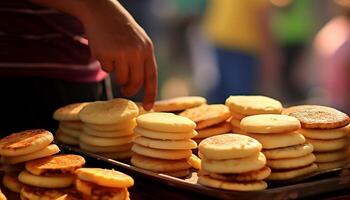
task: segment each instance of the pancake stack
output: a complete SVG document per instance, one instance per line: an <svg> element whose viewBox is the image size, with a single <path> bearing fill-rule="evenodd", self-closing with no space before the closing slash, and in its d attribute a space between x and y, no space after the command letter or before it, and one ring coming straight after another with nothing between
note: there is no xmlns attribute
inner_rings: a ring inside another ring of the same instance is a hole
<svg viewBox="0 0 350 200"><path fill-rule="evenodd" d="M284 113L297 118L301 123L302 128L298 131L305 136L308 142L312 144L314 148L314 153L316 157L316 162L318 166L318 170L320 171L344 167L347 162L347 150L349 143L347 136L347 125L349 124L350 120L347 114L329 107L313 105L302 105L291 107L285 110Z"/></svg>
<svg viewBox="0 0 350 200"><path fill-rule="evenodd" d="M218 104L212 105L203 105L194 108L188 109L181 113L179 115L190 119L196 123L196 128L195 128L198 133L193 139L198 143L204 139L211 136L222 134L226 133L231 132L231 126L229 122L226 122L231 115L228 107L224 105Z"/></svg>
<svg viewBox="0 0 350 200"><path fill-rule="evenodd" d="M242 119L240 126L243 131L247 132L247 135L256 139L262 144L263 152L267 159L267 164L272 170L271 174L268 178L268 180L286 180L309 174L317 170L317 165L313 163L316 159L314 155L312 154L313 148L311 144L307 143L303 135L297 132L301 127L300 122L296 118L284 115L270 114L262 114L247 117Z"/></svg>
<svg viewBox="0 0 350 200"><path fill-rule="evenodd" d="M136 136L132 150L134 153L131 159L132 164L137 167L155 172L167 174L176 177L182 177L187 176L190 172L191 165L188 161L191 157L192 153L191 149L197 148L197 143L190 139L197 134L195 130L194 132L195 123L187 118L170 113L163 113L155 112L142 115L136 118L137 126L134 130Z"/></svg>
<svg viewBox="0 0 350 200"><path fill-rule="evenodd" d="M153 107L153 110L156 112L164 112L179 113L187 109L192 108L205 104L207 102L205 98L197 96L186 96L182 97L177 97L163 100L157 101L155 103Z"/></svg>
<svg viewBox="0 0 350 200"><path fill-rule="evenodd" d="M51 143L53 140L53 136L50 132L43 129L37 129L33 130L28 130L20 132L14 133L0 140L0 153L5 173L3 180L4 185L12 191L16 192L20 192L21 185L17 179L18 174L24 167L25 162L52 155L57 153L60 151L57 145Z"/></svg>
<svg viewBox="0 0 350 200"><path fill-rule="evenodd" d="M86 163L83 157L76 155L64 154L47 157L31 161L25 164L25 169L19 174L18 179L24 186L21 190L20 194L22 199L35 199L34 196L43 195L48 195L53 196L57 198L64 195L68 193L75 193L71 187L73 185L75 178L75 170L80 168ZM41 194L43 192L46 194Z"/></svg>
<svg viewBox="0 0 350 200"><path fill-rule="evenodd" d="M73 103L75 104L70 104L65 106L58 109L54 112L53 117L55 120L59 121L59 127L55 135L55 140L56 140L65 144L72 145L79 145L79 138L83 130L83 124L80 120L78 115L81 109L89 103Z"/></svg>
<svg viewBox="0 0 350 200"><path fill-rule="evenodd" d="M81 168L75 171L77 178L75 181L75 189L82 194L83 198L81 199L86 199L90 200L97 199L105 199L126 200L130 200L130 196L128 190L134 183L133 179L129 176L123 173L117 171L105 169L95 168Z"/></svg>
<svg viewBox="0 0 350 200"><path fill-rule="evenodd" d="M229 108L232 116L230 121L232 126L232 132L236 133L245 134L240 128L240 122L244 117L253 115L262 114L280 114L282 111L282 104L278 101L269 97L261 96L257 96L251 95L253 96L231 96L227 98L225 103Z"/></svg>
<svg viewBox="0 0 350 200"><path fill-rule="evenodd" d="M198 174L198 183L205 186L227 190L246 191L262 190L267 188L267 184L264 180L269 176L271 171L269 167L266 167L266 159L263 153L261 153L262 145L256 140L248 136L236 134L224 134L222 135L213 136L203 140L199 145L199 154L202 160L201 169Z"/></svg>
<svg viewBox="0 0 350 200"><path fill-rule="evenodd" d="M131 157L132 151L131 153L132 141L134 136L133 129L136 125L135 117L138 115L138 108L135 103L126 99L118 98L107 101L99 101L91 103L83 108L79 113L79 117L84 124L83 125L84 134L80 135L80 148L83 150L101 155L113 159L126 159Z"/></svg>

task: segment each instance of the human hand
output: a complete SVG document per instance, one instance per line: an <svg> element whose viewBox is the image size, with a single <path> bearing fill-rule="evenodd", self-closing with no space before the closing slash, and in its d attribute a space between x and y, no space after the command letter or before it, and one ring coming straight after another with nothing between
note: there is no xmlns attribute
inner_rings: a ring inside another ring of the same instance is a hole
<svg viewBox="0 0 350 200"><path fill-rule="evenodd" d="M143 85L144 91L144 102L143 107L147 110L151 109L155 100L157 93L157 65L154 53L153 45L151 40L145 32L137 23L129 13L116 1L111 0L109 1L93 1L90 7L92 11L90 15L86 15L81 20L85 27L87 36L89 41L89 45L93 54L101 64L103 71L115 73L117 84L121 86L121 91L124 96L131 96L137 93Z"/></svg>

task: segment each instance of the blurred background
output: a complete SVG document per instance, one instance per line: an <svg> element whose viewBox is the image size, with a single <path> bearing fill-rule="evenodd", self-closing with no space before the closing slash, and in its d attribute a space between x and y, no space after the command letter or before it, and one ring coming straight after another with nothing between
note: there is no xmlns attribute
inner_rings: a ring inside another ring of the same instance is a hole
<svg viewBox="0 0 350 200"><path fill-rule="evenodd" d="M260 94L274 97L284 102L285 106L304 103L314 103L333 106L349 113L350 109L349 77L350 73L350 0L344 0L141 0L122 0L121 2L144 28L154 42L157 55L159 71L159 99L177 96L194 95L199 95L207 97L210 103L223 103L229 95L242 94Z"/></svg>

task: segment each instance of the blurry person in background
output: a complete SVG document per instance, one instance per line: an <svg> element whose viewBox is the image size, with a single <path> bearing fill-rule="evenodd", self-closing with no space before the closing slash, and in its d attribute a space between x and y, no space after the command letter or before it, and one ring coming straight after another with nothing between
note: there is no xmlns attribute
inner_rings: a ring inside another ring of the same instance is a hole
<svg viewBox="0 0 350 200"><path fill-rule="evenodd" d="M317 60L317 69L321 71L320 76L320 82L319 82L323 92L323 98L321 103L333 106L349 113L350 111L350 58L350 0L333 0L338 8L338 14L335 16L320 30L315 38L314 45L314 49Z"/></svg>
<svg viewBox="0 0 350 200"><path fill-rule="evenodd" d="M108 71L115 74L117 84L121 87L121 91L124 96L131 96L144 87L144 107L149 110L152 106L157 92L157 67L153 50L153 44L149 37L128 12L115 0L30 0L1 0L0 5L0 49L0 83L2 112L0 130L2 134L8 134L14 131L32 128L45 128L53 131L56 127L51 114L59 107L73 102L92 101L106 99L108 93L105 81Z"/></svg>
<svg viewBox="0 0 350 200"><path fill-rule="evenodd" d="M314 14L314 2L311 0L270 0L273 6L274 4L272 18L272 30L277 42L280 47L282 53L281 70L281 89L283 101L291 104L300 102L306 98L306 92L303 84L299 77L299 69L305 65L305 53L310 44L315 29Z"/></svg>
<svg viewBox="0 0 350 200"><path fill-rule="evenodd" d="M271 33L270 21L270 17L271 6L268 0L210 0L208 4L203 23L205 33L208 39L213 45L218 67L219 75L218 81L208 95L209 102L214 103L222 103L229 95L242 94L251 94L255 93L260 89L262 93L267 95L276 96L276 91L278 91L279 81L279 74L278 70L279 64L279 52Z"/></svg>

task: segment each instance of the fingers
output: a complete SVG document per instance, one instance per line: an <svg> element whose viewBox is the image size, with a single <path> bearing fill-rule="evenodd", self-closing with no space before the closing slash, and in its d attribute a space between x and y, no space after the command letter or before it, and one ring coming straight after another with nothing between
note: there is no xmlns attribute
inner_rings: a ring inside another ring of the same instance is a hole
<svg viewBox="0 0 350 200"><path fill-rule="evenodd" d="M143 106L145 110L150 110L153 106L157 93L157 78L158 74L157 69L157 64L154 55L152 55L152 56L145 60L145 66L144 89L144 101Z"/></svg>
<svg viewBox="0 0 350 200"><path fill-rule="evenodd" d="M99 59L99 61L101 65L101 67L105 72L109 73L113 71L114 70L114 66L112 61L101 59Z"/></svg>
<svg viewBox="0 0 350 200"><path fill-rule="evenodd" d="M132 61L129 64L129 78L127 83L124 87L123 86L121 91L124 96L131 96L137 93L140 89L141 88L144 81L144 63L139 59L137 59Z"/></svg>
<svg viewBox="0 0 350 200"><path fill-rule="evenodd" d="M113 61L113 65L114 65L116 81L118 85L122 86L127 84L129 80L129 67L126 61L122 59L121 59L117 61Z"/></svg>

